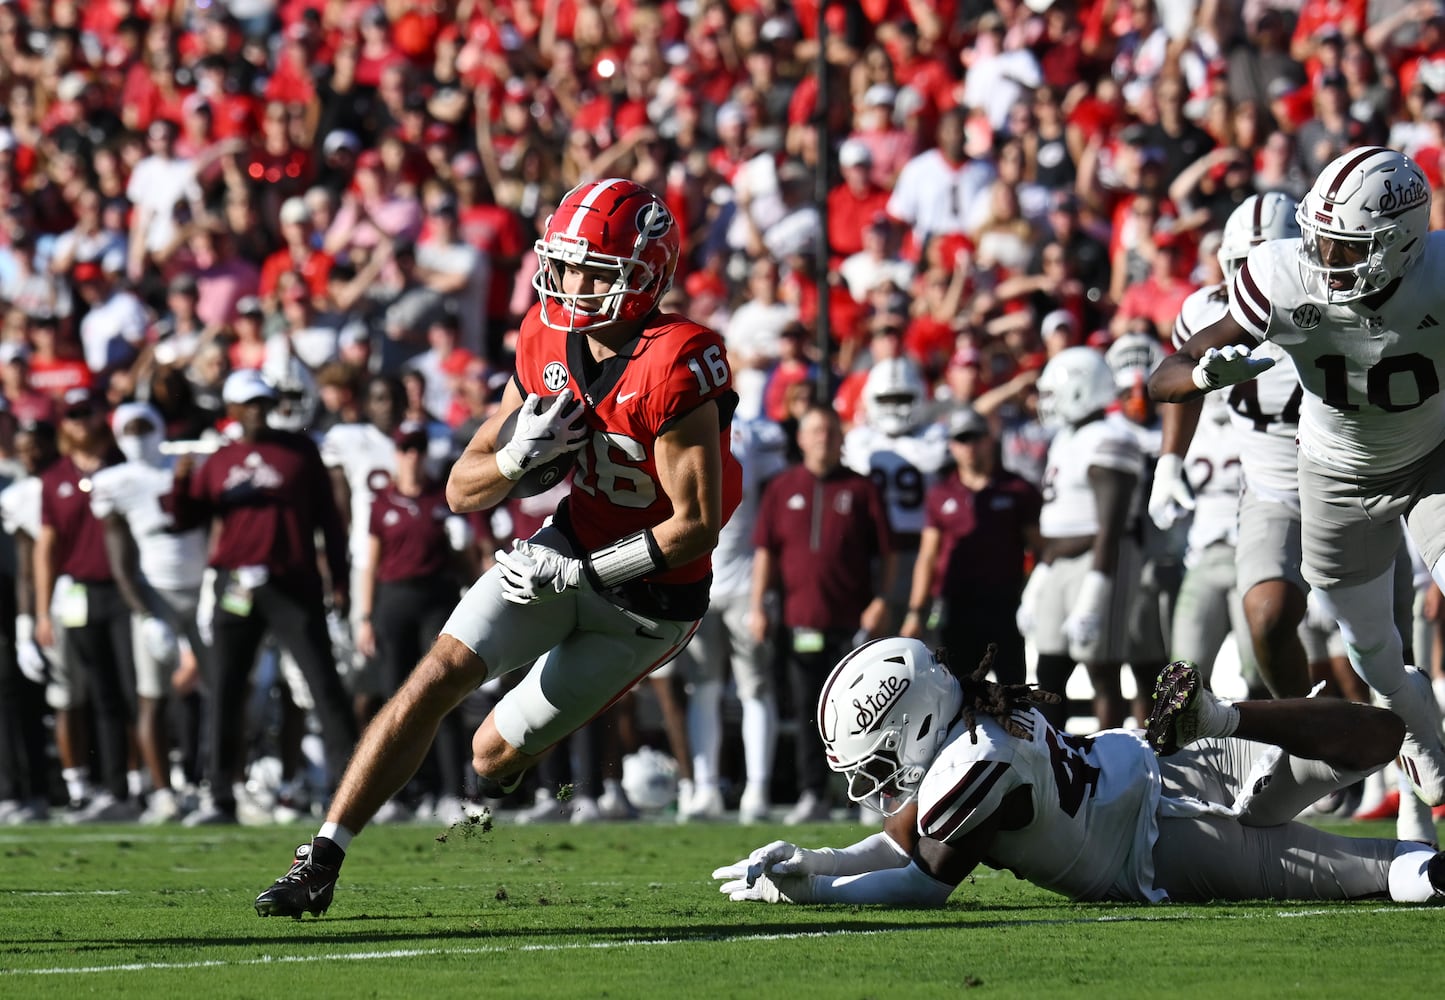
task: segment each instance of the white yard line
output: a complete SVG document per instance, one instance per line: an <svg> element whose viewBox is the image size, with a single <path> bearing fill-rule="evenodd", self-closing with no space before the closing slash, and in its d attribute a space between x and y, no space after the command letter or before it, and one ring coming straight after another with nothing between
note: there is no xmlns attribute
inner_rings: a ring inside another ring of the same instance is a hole
<svg viewBox="0 0 1445 1000"><path fill-rule="evenodd" d="M892 927L873 930L852 929L687 938L625 939L613 941L523 945L464 946L453 948L409 948L378 951L317 953L248 959L134 963L95 966L0 970L0 975L75 975L164 970L259 966L326 961L361 961L513 953L554 952L700 944L738 944L826 938L843 935L851 937L907 933L909 928ZM1251 913L1211 914L1155 912L1068 919L981 921L994 929L1006 925L1015 927L1077 925L1117 922L1185 921L1195 919L1218 920L1245 920L1274 918L1299 918L1337 915L1340 910L1312 910L1304 911L1280 911L1270 914ZM1383 914L1411 914L1440 913L1445 910L1399 906L1384 906L1356 912ZM940 930L936 927L919 927L920 932ZM959 928L971 926L961 920Z"/></svg>

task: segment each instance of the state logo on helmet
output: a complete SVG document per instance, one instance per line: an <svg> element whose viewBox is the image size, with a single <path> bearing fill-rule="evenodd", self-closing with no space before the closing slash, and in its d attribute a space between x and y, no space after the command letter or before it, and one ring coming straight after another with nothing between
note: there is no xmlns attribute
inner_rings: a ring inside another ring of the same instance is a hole
<svg viewBox="0 0 1445 1000"><path fill-rule="evenodd" d="M950 725L959 717L963 696L960 683L920 640L893 637L874 640L855 649L838 663L823 686L816 715L829 769L847 776L849 799L888 815L897 814L915 798L926 771L946 743Z"/></svg>
<svg viewBox="0 0 1445 1000"><path fill-rule="evenodd" d="M645 318L652 313L670 288L680 252L681 236L676 219L663 201L647 188L628 179L612 178L583 183L565 195L554 213L547 219L543 235L533 245L541 265L532 280L541 300L541 319L548 327L569 331L595 331ZM568 266L609 277L610 285L598 293L591 282L574 293L565 292L563 276Z"/></svg>
<svg viewBox="0 0 1445 1000"><path fill-rule="evenodd" d="M1302 239L1299 259L1306 292L1318 302L1333 304L1357 301L1383 289L1402 276L1423 252L1430 219L1431 188L1420 167L1410 157L1386 147L1368 146L1347 151L1325 167L1296 211Z"/></svg>

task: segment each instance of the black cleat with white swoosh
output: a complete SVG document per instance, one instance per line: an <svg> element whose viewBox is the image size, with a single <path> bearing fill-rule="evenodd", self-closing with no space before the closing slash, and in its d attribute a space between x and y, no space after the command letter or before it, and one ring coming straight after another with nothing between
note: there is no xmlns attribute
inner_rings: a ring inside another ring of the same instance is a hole
<svg viewBox="0 0 1445 1000"><path fill-rule="evenodd" d="M299 920L304 912L309 912L315 917L324 914L331 904L335 886L339 873L339 866L324 866L312 857L312 844L303 844L296 848L294 861L290 870L256 898L255 907L259 916L290 916Z"/></svg>

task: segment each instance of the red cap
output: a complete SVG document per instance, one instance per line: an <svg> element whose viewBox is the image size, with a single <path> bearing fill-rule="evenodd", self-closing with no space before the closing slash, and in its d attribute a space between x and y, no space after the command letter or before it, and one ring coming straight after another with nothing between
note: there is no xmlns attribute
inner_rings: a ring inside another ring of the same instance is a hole
<svg viewBox="0 0 1445 1000"><path fill-rule="evenodd" d="M72 271L72 280L77 283L81 283L99 280L102 275L102 270L98 263L91 261L84 261L75 265Z"/></svg>

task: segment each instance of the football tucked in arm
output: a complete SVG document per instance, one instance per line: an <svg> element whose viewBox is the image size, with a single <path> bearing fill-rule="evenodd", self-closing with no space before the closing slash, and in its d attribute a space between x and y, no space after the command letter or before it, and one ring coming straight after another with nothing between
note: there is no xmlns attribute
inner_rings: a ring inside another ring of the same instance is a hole
<svg viewBox="0 0 1445 1000"><path fill-rule="evenodd" d="M547 492L565 479L577 461L577 450L563 452L550 459L540 461L528 468L507 493L509 498L521 499L535 496ZM514 438L521 409L508 414L498 432L496 442L499 449ZM572 425L582 425L584 417L584 408L578 403ZM542 396L538 410L544 410L551 406L556 395Z"/></svg>

